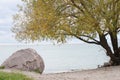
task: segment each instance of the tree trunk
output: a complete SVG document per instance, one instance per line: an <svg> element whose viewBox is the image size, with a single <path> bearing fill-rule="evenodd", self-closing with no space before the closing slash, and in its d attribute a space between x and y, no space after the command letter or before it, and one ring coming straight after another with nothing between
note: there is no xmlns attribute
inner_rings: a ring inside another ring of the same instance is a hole
<svg viewBox="0 0 120 80"><path fill-rule="evenodd" d="M114 32L110 32L110 36L113 49L114 53L115 56L118 57L119 57L119 53L118 42L117 34L114 30Z"/></svg>
<svg viewBox="0 0 120 80"><path fill-rule="evenodd" d="M114 53L115 58L116 57L115 60L109 62L111 62L111 65L120 65L120 46L116 52L118 53ZM116 55L116 54L117 54L118 55Z"/></svg>
<svg viewBox="0 0 120 80"><path fill-rule="evenodd" d="M109 63L111 66L120 65L120 48L119 49L116 49L116 46L113 46L113 52L112 49L110 47L107 41L107 39L106 39L105 35L99 35L99 38L100 38L100 44L101 44L101 46L106 50L106 54L107 54L107 56L109 56L110 57L110 60ZM114 44L114 42L113 42L113 45L116 45L116 44ZM114 49L116 50L114 51ZM114 41L114 40L113 40ZM116 54L117 54L117 55ZM118 55L119 54L119 55Z"/></svg>
<svg viewBox="0 0 120 80"><path fill-rule="evenodd" d="M110 32L110 36L113 50L113 55L114 53L115 58L112 62L112 65L120 65L120 48L118 46L118 41L117 34L116 30L112 32Z"/></svg>

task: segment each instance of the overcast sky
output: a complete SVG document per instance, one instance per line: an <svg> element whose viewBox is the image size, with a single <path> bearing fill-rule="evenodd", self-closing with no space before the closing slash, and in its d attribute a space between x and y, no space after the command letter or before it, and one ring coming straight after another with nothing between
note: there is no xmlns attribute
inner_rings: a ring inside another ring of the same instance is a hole
<svg viewBox="0 0 120 80"><path fill-rule="evenodd" d="M13 22L12 17L15 13L16 15L16 13L18 10L17 5L20 4L21 4L21 0L0 0L0 44L6 44L10 43L15 44L13 43L17 43L19 42L15 40L14 35L11 31L11 27L13 26L12 23ZM69 41L69 43L79 43L79 40L71 40L73 41ZM42 43L44 43L43 41Z"/></svg>
<svg viewBox="0 0 120 80"><path fill-rule="evenodd" d="M20 4L21 2L21 0L0 0L0 43L16 43L17 42L14 38L12 33L10 29L11 29L12 25L13 20L12 22L12 16L18 11L17 4Z"/></svg>

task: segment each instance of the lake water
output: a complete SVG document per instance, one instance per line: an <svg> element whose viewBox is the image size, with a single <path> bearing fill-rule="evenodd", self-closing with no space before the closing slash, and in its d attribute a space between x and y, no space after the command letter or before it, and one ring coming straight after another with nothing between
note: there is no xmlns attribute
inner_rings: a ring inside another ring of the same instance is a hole
<svg viewBox="0 0 120 80"><path fill-rule="evenodd" d="M64 72L78 69L81 70L86 69L90 69L97 68L99 64L100 65L103 65L103 63L108 61L109 59L105 54L104 48L103 50L100 46L85 44L71 44L55 45L47 44L45 45L0 45L0 64L11 55L16 51L22 49L28 48L32 48L36 50L42 57L44 61L45 65L45 68L44 73L49 73Z"/></svg>

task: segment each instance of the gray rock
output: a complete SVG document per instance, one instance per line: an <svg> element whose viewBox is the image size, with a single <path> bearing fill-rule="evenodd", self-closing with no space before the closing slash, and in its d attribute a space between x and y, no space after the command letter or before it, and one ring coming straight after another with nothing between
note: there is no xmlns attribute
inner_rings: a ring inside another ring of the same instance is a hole
<svg viewBox="0 0 120 80"><path fill-rule="evenodd" d="M44 65L43 59L42 59L40 55L38 55L36 51L30 48L26 49L19 50L14 53L4 62L2 63L4 64L0 65L5 67L5 69L14 69L26 71L35 71L41 73L43 72L45 66Z"/></svg>

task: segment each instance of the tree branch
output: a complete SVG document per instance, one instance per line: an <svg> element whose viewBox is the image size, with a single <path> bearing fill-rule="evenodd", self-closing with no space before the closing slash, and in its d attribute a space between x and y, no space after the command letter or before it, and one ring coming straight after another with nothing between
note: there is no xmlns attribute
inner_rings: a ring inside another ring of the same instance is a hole
<svg viewBox="0 0 120 80"><path fill-rule="evenodd" d="M119 28L117 32L120 32L120 30Z"/></svg>
<svg viewBox="0 0 120 80"><path fill-rule="evenodd" d="M73 36L82 41L86 43L93 44L101 45L100 44L100 42L94 39L96 41L89 41L84 39L79 36L75 35L77 34L70 33L69 35ZM87 37L87 36L86 35L86 37Z"/></svg>
<svg viewBox="0 0 120 80"><path fill-rule="evenodd" d="M80 10L80 11L84 13L83 9L79 8L81 7L77 5L74 0L69 0L72 2L73 6L74 6Z"/></svg>
<svg viewBox="0 0 120 80"><path fill-rule="evenodd" d="M98 43L99 43L101 42L97 40L90 36L86 35L81 35L81 36L89 38Z"/></svg>
<svg viewBox="0 0 120 80"><path fill-rule="evenodd" d="M86 37L93 39L92 40L94 41L89 41L84 39L77 35L71 32L64 29L61 29L65 31L66 32L62 35L67 35L72 36L86 43L93 44L101 45L99 40L98 42L97 40L92 38L92 37L85 35L80 35Z"/></svg>
<svg viewBox="0 0 120 80"><path fill-rule="evenodd" d="M106 32L108 33L104 34L106 36L110 33Z"/></svg>
<svg viewBox="0 0 120 80"><path fill-rule="evenodd" d="M73 36L79 39L84 42L91 44L95 44L100 45L100 42L93 41L89 41L82 38L76 35Z"/></svg>

